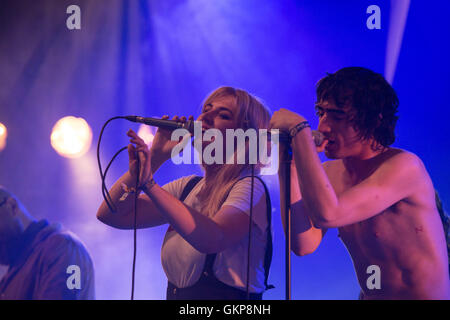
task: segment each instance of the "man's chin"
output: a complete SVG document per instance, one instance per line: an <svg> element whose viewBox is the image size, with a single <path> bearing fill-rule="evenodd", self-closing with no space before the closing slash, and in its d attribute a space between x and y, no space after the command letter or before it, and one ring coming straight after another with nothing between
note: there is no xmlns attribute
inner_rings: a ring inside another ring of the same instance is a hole
<svg viewBox="0 0 450 320"><path fill-rule="evenodd" d="M329 159L336 160L334 159L339 159L339 157L333 152L332 152L325 150L324 152L325 156Z"/></svg>

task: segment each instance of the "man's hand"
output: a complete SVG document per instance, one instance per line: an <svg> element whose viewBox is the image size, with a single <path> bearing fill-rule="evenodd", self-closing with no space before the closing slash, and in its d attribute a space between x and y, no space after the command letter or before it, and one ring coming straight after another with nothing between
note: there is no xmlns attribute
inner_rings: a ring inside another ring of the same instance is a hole
<svg viewBox="0 0 450 320"><path fill-rule="evenodd" d="M301 122L306 121L304 117L296 113L286 109L282 108L279 110L274 112L270 121L269 129L278 129L283 132L287 132L296 125Z"/></svg>
<svg viewBox="0 0 450 320"><path fill-rule="evenodd" d="M321 145L320 146L316 146L316 149L317 153L323 152L329 141L328 139L323 139L323 141Z"/></svg>

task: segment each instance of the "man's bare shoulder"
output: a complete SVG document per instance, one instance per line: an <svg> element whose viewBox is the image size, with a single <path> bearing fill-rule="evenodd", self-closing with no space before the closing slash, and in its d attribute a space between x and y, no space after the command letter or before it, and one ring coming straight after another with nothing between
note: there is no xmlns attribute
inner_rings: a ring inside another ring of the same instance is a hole
<svg viewBox="0 0 450 320"><path fill-rule="evenodd" d="M400 175L405 174L417 176L416 175L422 176L428 174L422 161L418 156L411 152L401 149L395 148L391 148L380 156L379 163L379 168L386 170L394 174Z"/></svg>
<svg viewBox="0 0 450 320"><path fill-rule="evenodd" d="M419 173L420 172L424 172L425 167L422 161L418 156L413 153L409 151L397 148L390 148L378 156L376 160L373 164L376 168L387 168L397 170L397 169L408 170L415 170ZM343 169L344 167L342 158L335 160L331 160L323 162L322 165L325 171L330 174L334 173Z"/></svg>
<svg viewBox="0 0 450 320"><path fill-rule="evenodd" d="M411 164L422 164L422 162L420 158L415 154L409 151L403 149L397 148L389 148L386 152L388 159L395 159L396 161L400 161Z"/></svg>

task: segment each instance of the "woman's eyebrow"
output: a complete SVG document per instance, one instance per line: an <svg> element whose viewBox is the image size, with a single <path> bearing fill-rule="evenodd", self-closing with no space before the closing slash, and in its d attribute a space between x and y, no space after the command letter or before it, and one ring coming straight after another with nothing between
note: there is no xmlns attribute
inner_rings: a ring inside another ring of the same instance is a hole
<svg viewBox="0 0 450 320"><path fill-rule="evenodd" d="M228 111L232 116L233 114L232 110L229 109L229 108L222 106L218 106L218 109L221 110Z"/></svg>
<svg viewBox="0 0 450 320"><path fill-rule="evenodd" d="M228 111L232 116L233 114L232 110L231 110L228 108L224 106L216 106L216 108L222 111ZM214 106L210 103L206 104L203 110L205 110L208 106L212 107Z"/></svg>

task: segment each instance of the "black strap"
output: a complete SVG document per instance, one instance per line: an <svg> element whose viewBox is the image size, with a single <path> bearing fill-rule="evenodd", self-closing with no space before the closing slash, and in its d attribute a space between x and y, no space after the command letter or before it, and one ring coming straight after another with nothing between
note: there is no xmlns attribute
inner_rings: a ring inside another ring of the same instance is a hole
<svg viewBox="0 0 450 320"><path fill-rule="evenodd" d="M201 176L194 176L194 177L190 179L184 188L181 195L179 199L182 203L195 186L202 178Z"/></svg>
<svg viewBox="0 0 450 320"><path fill-rule="evenodd" d="M201 176L193 176L195 177L191 178L185 186L179 199L182 203L195 186L202 178ZM167 231L167 232L172 231L174 230L170 224Z"/></svg>
<svg viewBox="0 0 450 320"><path fill-rule="evenodd" d="M272 209L269 191L264 181L259 177L255 176L263 185L265 190L266 200L266 207L268 228L267 235L267 246L265 251L264 264L265 275L265 279L264 283L266 290L274 288L274 286L268 284L268 277L269 275L273 252L273 242L271 230L272 230L271 223L272 219L271 215ZM180 197L179 200L183 202L192 190L202 178L201 176L195 176L190 179L184 188ZM206 257L204 271L212 272L214 262L217 254L215 253L213 254L208 254ZM245 176L238 180L239 181L250 176Z"/></svg>
<svg viewBox="0 0 450 320"><path fill-rule="evenodd" d="M276 288L272 285L268 285L268 279L273 253L273 242L271 230L272 230L271 224L272 218L272 209L270 195L267 187L264 181L258 176L253 176L256 178L263 184L265 191L266 197L267 219L268 226L267 237L267 245L265 253L264 264L265 276L265 280L264 282L266 290Z"/></svg>
<svg viewBox="0 0 450 320"><path fill-rule="evenodd" d="M271 223L272 219L271 215L272 209L270 195L267 187L264 181L258 176L253 176L256 178L263 184L265 192L266 198L266 207L268 228L267 229L267 246L265 252L264 262L265 278L264 282L265 290L276 288L272 285L268 285L268 280L273 253L273 243L271 229L272 231ZM205 271L213 275L213 265L217 254L215 253L213 254L208 254L206 258L204 270ZM245 176L238 180L239 181L251 176Z"/></svg>

